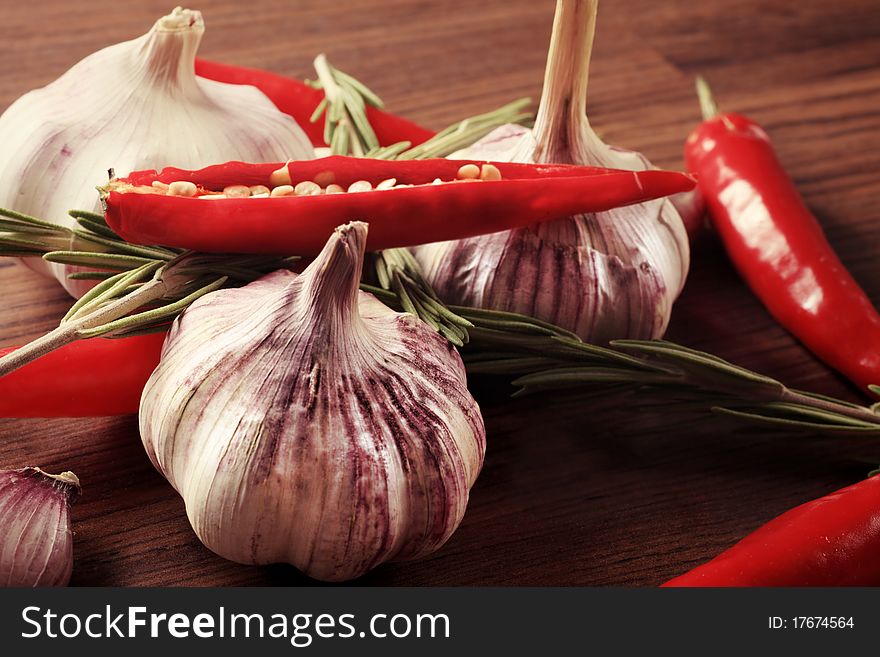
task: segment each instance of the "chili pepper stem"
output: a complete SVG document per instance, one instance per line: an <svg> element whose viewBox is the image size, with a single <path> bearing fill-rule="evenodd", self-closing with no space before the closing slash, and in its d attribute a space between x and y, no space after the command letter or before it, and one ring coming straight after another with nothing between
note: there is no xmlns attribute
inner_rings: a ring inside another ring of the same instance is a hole
<svg viewBox="0 0 880 657"><path fill-rule="evenodd" d="M717 104L714 99L710 87L706 81L702 76L697 76L695 83L697 95L699 100L703 120L709 120L719 115L720 111Z"/></svg>

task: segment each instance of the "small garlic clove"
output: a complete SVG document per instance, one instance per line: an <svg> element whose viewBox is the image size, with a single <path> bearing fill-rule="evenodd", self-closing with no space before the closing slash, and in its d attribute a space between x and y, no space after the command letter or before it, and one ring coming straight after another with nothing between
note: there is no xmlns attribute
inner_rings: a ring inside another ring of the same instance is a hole
<svg viewBox="0 0 880 657"><path fill-rule="evenodd" d="M69 582L73 564L73 539L71 530L70 508L80 494L79 480L72 472L65 472L59 475L50 475L37 468L30 467L25 469L0 471L0 585L21 587L64 586Z"/></svg>
<svg viewBox="0 0 880 657"><path fill-rule="evenodd" d="M242 288L216 291L194 302L175 322L167 338L161 362L144 388L140 412L140 432L150 460L182 496L192 527L204 545L225 558L248 564L290 563L314 578L333 581L351 579L386 561L419 558L441 547L460 523L485 453L485 430L478 406L467 389L465 371L456 349L413 315L395 312L359 288L368 226L356 222L337 229L319 256L300 275L281 269Z"/></svg>

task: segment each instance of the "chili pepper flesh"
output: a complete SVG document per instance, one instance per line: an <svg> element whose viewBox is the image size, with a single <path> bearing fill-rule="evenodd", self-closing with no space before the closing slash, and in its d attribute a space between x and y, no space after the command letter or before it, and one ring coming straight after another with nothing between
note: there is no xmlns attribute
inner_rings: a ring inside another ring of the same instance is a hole
<svg viewBox="0 0 880 657"><path fill-rule="evenodd" d="M865 392L870 384L880 384L880 316L868 297L844 266L827 240L818 221L811 213L779 161L766 133L756 122L740 114L724 113L708 118L688 138L685 148L686 167L696 176L712 222L737 270L772 315L818 357L843 374ZM708 89L702 89L704 107L714 108L714 104L705 100Z"/></svg>
<svg viewBox="0 0 880 657"><path fill-rule="evenodd" d="M767 523L710 561L666 583L664 587L820 586L880 586L880 474L792 509Z"/></svg>
<svg viewBox="0 0 880 657"><path fill-rule="evenodd" d="M37 417L91 417L120 415L137 413L141 394L146 382L159 361L165 333L114 339L96 338L74 342L49 353L0 378L0 417L14 418ZM0 350L0 357L17 348L16 346Z"/></svg>
<svg viewBox="0 0 880 657"><path fill-rule="evenodd" d="M313 88L301 81L263 70L229 65L197 58L195 64L195 71L198 76L224 83L254 86L264 93L278 109L292 117L306 133L314 146L327 146L324 141L324 119L314 122L310 121L312 114L324 98L324 92ZM366 109L367 118L381 146L386 146L403 141L409 141L413 147L433 137L435 133L406 119L368 105Z"/></svg>
<svg viewBox="0 0 880 657"><path fill-rule="evenodd" d="M472 236L641 202L694 188L693 178L681 173L654 170L637 172L564 165L535 165L440 159L394 161L335 156L308 161L256 164L232 162L195 171L167 168L161 172L141 171L107 184L104 200L108 224L125 240L139 244L160 244L209 252L313 255L318 253L335 227L353 219L370 222L368 249L376 250ZM230 197L220 192L230 187L270 187L269 196ZM186 195L169 194L172 184L189 191ZM307 182L310 193L295 194L298 185ZM205 197L219 197L206 204ZM480 177L472 178L475 167Z"/></svg>

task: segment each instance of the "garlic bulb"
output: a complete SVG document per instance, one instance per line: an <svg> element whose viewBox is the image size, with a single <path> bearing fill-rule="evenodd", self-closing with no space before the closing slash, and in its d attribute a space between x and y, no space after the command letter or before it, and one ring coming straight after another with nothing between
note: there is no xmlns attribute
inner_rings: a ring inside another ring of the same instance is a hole
<svg viewBox="0 0 880 657"><path fill-rule="evenodd" d="M371 295L358 290L367 233L367 224L353 223L337 229L319 256L299 275L282 269L242 288L217 291L198 300L176 320L165 343L161 362L144 388L140 416L141 437L153 463L183 497L190 522L203 544L223 557L246 564L290 563L314 578L336 581L357 577L384 561L418 558L439 548L459 525L485 453L485 430L478 406L467 390L463 363L454 348L414 316L394 312Z"/></svg>
<svg viewBox="0 0 880 657"><path fill-rule="evenodd" d="M194 69L196 52L205 28L200 12L176 8L142 37L105 48L83 59L50 85L21 96L0 118L0 141L3 145L3 156L0 160L0 207L10 208L70 227L76 224L67 214L68 209L99 209L99 199L95 187L106 181L110 167L120 173L172 165L184 168L196 168L230 160L267 161L313 158L313 147L300 127L254 87L224 84L196 77ZM67 280L66 274L75 269L28 258L29 266L54 275L76 297L94 283Z"/></svg>
<svg viewBox="0 0 880 657"><path fill-rule="evenodd" d="M0 586L34 587L39 586L64 586L69 582L73 563L73 540L70 525L70 507L80 494L79 480L71 471L57 475L49 475L38 468L30 467L18 470L0 471L0 560Z"/></svg>
<svg viewBox="0 0 880 657"><path fill-rule="evenodd" d="M444 301L529 314L572 330L585 340L599 343L616 338L656 338L662 336L669 321L672 304L683 287L689 263L689 247L681 218L667 198L656 201L485 236L424 246L414 250L427 278ZM469 148L449 156L455 158L531 162L571 163L634 170L653 168L641 154L605 145L593 131L585 114L587 77L596 16L596 0L558 0L542 98L534 129L530 130L504 125Z"/></svg>

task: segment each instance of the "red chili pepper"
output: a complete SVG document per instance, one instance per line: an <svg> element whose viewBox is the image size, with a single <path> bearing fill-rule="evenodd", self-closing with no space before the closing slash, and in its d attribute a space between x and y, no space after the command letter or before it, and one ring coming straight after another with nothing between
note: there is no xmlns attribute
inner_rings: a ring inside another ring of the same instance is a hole
<svg viewBox="0 0 880 657"><path fill-rule="evenodd" d="M161 172L141 171L108 184L105 201L107 222L123 239L140 244L160 244L209 252L229 252L313 255L319 252L336 226L357 219L370 222L369 249L373 250L461 238L636 203L693 188L695 182L685 174L657 170L633 172L564 165L538 165L494 163L503 180L456 181L461 166L487 163L441 159L410 161L390 161L336 156L314 160L287 163L290 181L313 181L322 186L334 184L346 187L362 179L374 186L393 177L400 186L382 190L268 198L224 198L208 201L193 197L171 196L151 187L152 183L194 182L199 193L235 185L270 185L270 175L283 164L251 164L232 162L195 171L167 168ZM430 184L437 178L447 182Z"/></svg>
<svg viewBox="0 0 880 657"><path fill-rule="evenodd" d="M739 114L718 114L703 82L700 93L706 119L687 139L685 157L688 169L696 175L712 221L731 259L741 275L774 317L821 359L842 373L864 390L870 384L880 384L880 316L865 293L845 268L827 241L819 223L806 206L778 160L767 135L757 123Z"/></svg>
<svg viewBox="0 0 880 657"><path fill-rule="evenodd" d="M792 509L767 523L712 560L666 583L665 587L819 586L880 586L880 476L873 477Z"/></svg>
<svg viewBox="0 0 880 657"><path fill-rule="evenodd" d="M301 81L258 69L239 67L196 58L195 69L198 76L224 83L255 86L271 100L279 110L291 116L306 133L315 146L328 146L324 142L324 119L314 122L310 121L311 116L324 97L322 90L313 88ZM408 120L368 105L366 110L369 123L373 128L380 145L385 146L402 141L409 141L415 146L433 137L435 133Z"/></svg>
<svg viewBox="0 0 880 657"><path fill-rule="evenodd" d="M0 378L0 417L89 417L119 415L137 413L141 394L146 382L158 363L165 334L158 333L126 338L110 339L97 338L79 341L57 349ZM0 357L17 348L12 347L0 350Z"/></svg>

